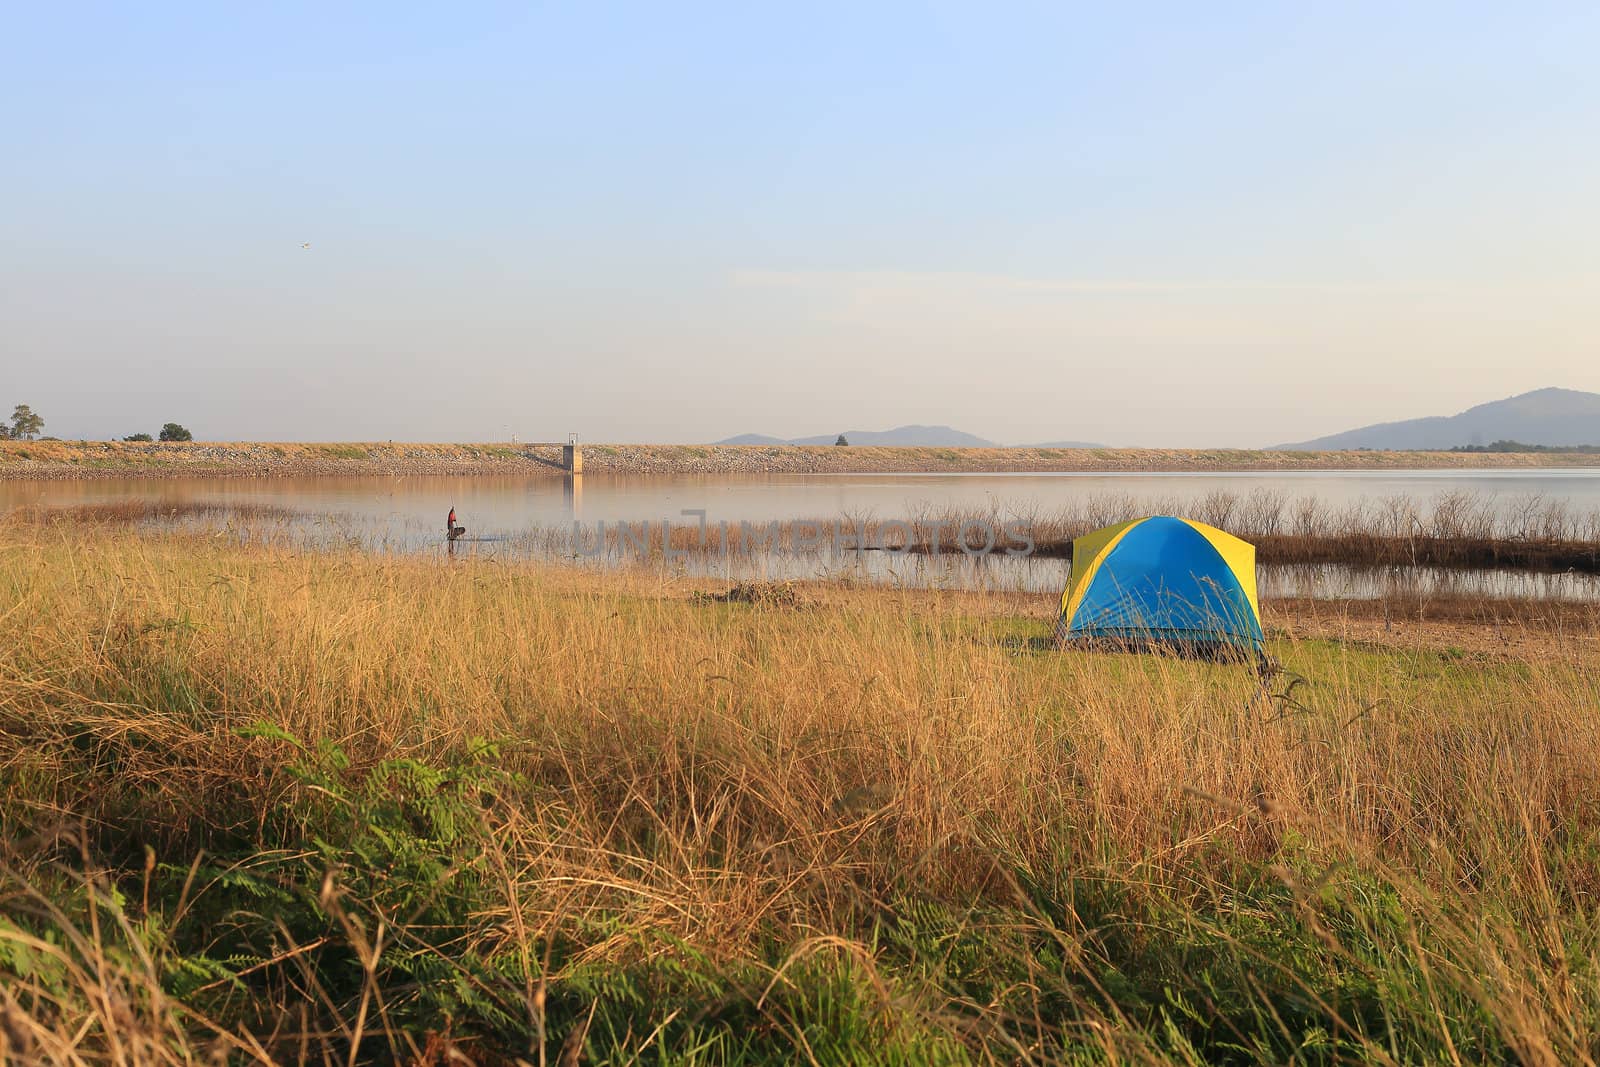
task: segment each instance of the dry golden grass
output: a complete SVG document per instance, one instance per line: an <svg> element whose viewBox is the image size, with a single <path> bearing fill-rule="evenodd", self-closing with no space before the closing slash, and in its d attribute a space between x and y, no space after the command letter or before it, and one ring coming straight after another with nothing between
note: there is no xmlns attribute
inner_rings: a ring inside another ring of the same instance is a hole
<svg viewBox="0 0 1600 1067"><path fill-rule="evenodd" d="M678 581L516 566L229 548L191 538L13 522L0 528L0 808L7 862L0 889L0 1040L45 1062L179 1063L215 1049L266 1061L555 1058L564 1038L610 1062L645 1052L672 1063L815 1057L820 1062L1282 1062L1595 1062L1600 992L1594 961L1600 870L1600 662L1558 653L1559 632L1525 656L1490 660L1292 640L1273 649L1291 671L1268 697L1248 669L1170 659L1050 651L1045 620L959 598L867 589L723 604Z"/></svg>
<svg viewBox="0 0 1600 1067"><path fill-rule="evenodd" d="M1483 453L1355 451L1306 452L1229 449L1096 448L1092 449L888 447L585 444L586 473L725 474L861 472L1362 470L1584 467L1597 463L1593 453ZM0 476L17 478L110 476L394 474L421 473L550 473L560 468L562 452L559 444L376 442L311 443L307 442L148 442L39 440L0 442Z"/></svg>

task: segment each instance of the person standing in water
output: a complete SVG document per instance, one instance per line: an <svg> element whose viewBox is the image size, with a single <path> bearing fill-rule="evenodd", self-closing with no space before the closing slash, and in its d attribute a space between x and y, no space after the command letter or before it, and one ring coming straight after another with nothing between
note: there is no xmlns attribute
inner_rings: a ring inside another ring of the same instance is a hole
<svg viewBox="0 0 1600 1067"><path fill-rule="evenodd" d="M457 526L455 509L452 507L449 512L447 519L447 535L448 539L453 540L459 537L464 531L464 527Z"/></svg>

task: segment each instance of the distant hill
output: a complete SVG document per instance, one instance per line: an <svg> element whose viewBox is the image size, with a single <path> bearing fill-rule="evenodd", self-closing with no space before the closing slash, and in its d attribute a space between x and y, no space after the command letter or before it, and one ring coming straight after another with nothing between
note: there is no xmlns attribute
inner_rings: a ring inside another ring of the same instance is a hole
<svg viewBox="0 0 1600 1067"><path fill-rule="evenodd" d="M996 447L994 442L945 426L908 425L884 431L845 430L844 435L851 446L923 447L966 447L983 448ZM839 434L835 433L786 440L760 434L744 434L716 442L723 445L834 445Z"/></svg>
<svg viewBox="0 0 1600 1067"><path fill-rule="evenodd" d="M1017 447L1053 449L1093 449L1106 448L1106 445L1098 443L1068 440L1070 441L1054 441L1023 445Z"/></svg>
<svg viewBox="0 0 1600 1067"><path fill-rule="evenodd" d="M785 440L767 435L752 433L737 435L714 443L720 445L760 446L783 445L793 443Z"/></svg>
<svg viewBox="0 0 1600 1067"><path fill-rule="evenodd" d="M1556 388L1547 388L1480 405L1452 416L1436 416L1372 425L1304 442L1276 446L1286 450L1336 450L1364 448L1382 450L1430 450L1513 441L1539 445L1571 445L1600 444L1600 394Z"/></svg>

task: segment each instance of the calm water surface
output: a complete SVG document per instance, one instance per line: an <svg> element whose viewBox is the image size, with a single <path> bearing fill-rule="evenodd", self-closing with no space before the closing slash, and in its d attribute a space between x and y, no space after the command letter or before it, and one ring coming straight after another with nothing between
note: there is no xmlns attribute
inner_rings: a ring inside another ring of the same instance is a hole
<svg viewBox="0 0 1600 1067"><path fill-rule="evenodd" d="M1564 505L1573 516L1600 514L1600 468L1541 470L1059 474L723 475L710 476L448 477L245 479L119 479L0 483L0 511L27 505L60 506L145 501L176 508L202 504L221 509L204 523L226 525L231 515L264 507L279 510L280 518L247 520L309 545L354 543L376 551L444 553L444 516L453 506L470 537L453 547L456 555L517 556L553 554L554 533L605 523L697 524L700 510L710 525L802 520L902 520L954 510L1040 518L1099 499L1148 501L1151 511L1177 511L1218 491L1244 496L1265 488L1292 501L1311 496L1331 509L1407 496L1424 512L1444 493L1471 493L1499 514L1511 513L1535 498ZM851 577L865 581L926 586L993 587L1058 592L1068 569L1066 561L949 555L934 559L878 553L766 553L746 558L693 558L668 564L689 573L745 577ZM1373 596L1389 592L1470 592L1551 598L1600 596L1600 584L1586 576L1382 569L1262 567L1265 595ZM608 566L617 561L603 556L578 561L579 565Z"/></svg>

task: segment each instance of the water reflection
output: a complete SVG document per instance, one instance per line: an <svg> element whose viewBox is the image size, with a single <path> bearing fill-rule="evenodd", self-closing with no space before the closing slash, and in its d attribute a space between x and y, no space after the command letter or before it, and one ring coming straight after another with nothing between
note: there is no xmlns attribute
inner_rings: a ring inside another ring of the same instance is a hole
<svg viewBox="0 0 1600 1067"><path fill-rule="evenodd" d="M1190 513L1231 493L1242 501L1253 493L1274 493L1289 504L1282 521L1290 523L1295 502L1313 498L1332 514L1365 501L1379 512L1403 497L1424 508L1448 494L1471 494L1505 517L1533 498L1558 503L1576 517L1600 512L1600 469L1508 471L1256 472L1225 474L1168 474L737 475L426 476L379 478L117 478L29 482L0 480L0 512L30 504L52 507L149 499L176 506L198 502L283 507L307 514L343 516L390 532L417 531L419 546L440 528L440 518L453 505L473 530L510 534L537 526L567 525L576 517L588 522L673 519L686 509L705 510L709 522L760 522L834 516L908 519L930 511L997 512L1009 517L1051 516L1065 509L1081 513L1098 501L1107 507L1148 505L1151 513Z"/></svg>
<svg viewBox="0 0 1600 1067"><path fill-rule="evenodd" d="M119 479L0 483L0 513L20 506L77 507L142 502L171 517L144 520L154 526L233 530L239 537L275 539L310 548L345 547L468 558L542 558L588 567L646 566L677 573L742 580L823 578L906 586L1058 593L1069 571L1066 560L948 552L935 556L871 552L793 551L783 545L745 554L706 552L684 557L603 549L591 558L573 549L574 523L591 532L601 523L696 525L701 511L713 532L721 522L763 524L831 515L844 517L849 525L958 513L1047 522L1069 512L1082 520L1143 507L1143 513L1187 513L1228 504L1227 494L1238 492L1241 505L1275 493L1291 503L1280 511L1285 527L1301 518L1300 501L1315 501L1335 520L1362 512L1380 523L1400 512L1403 499L1460 509L1463 493L1477 513L1502 523L1550 522L1553 511L1580 534L1600 511L1600 469L1577 470L1075 475L614 476L231 479ZM1356 597L1477 595L1555 600L1600 599L1600 580L1588 575L1333 566L1262 566L1259 582L1263 596ZM439 519L453 504L473 535L447 545Z"/></svg>
<svg viewBox="0 0 1600 1067"><path fill-rule="evenodd" d="M583 521L582 501L583 497L583 474L568 474L563 479L563 491L568 519L575 523Z"/></svg>

